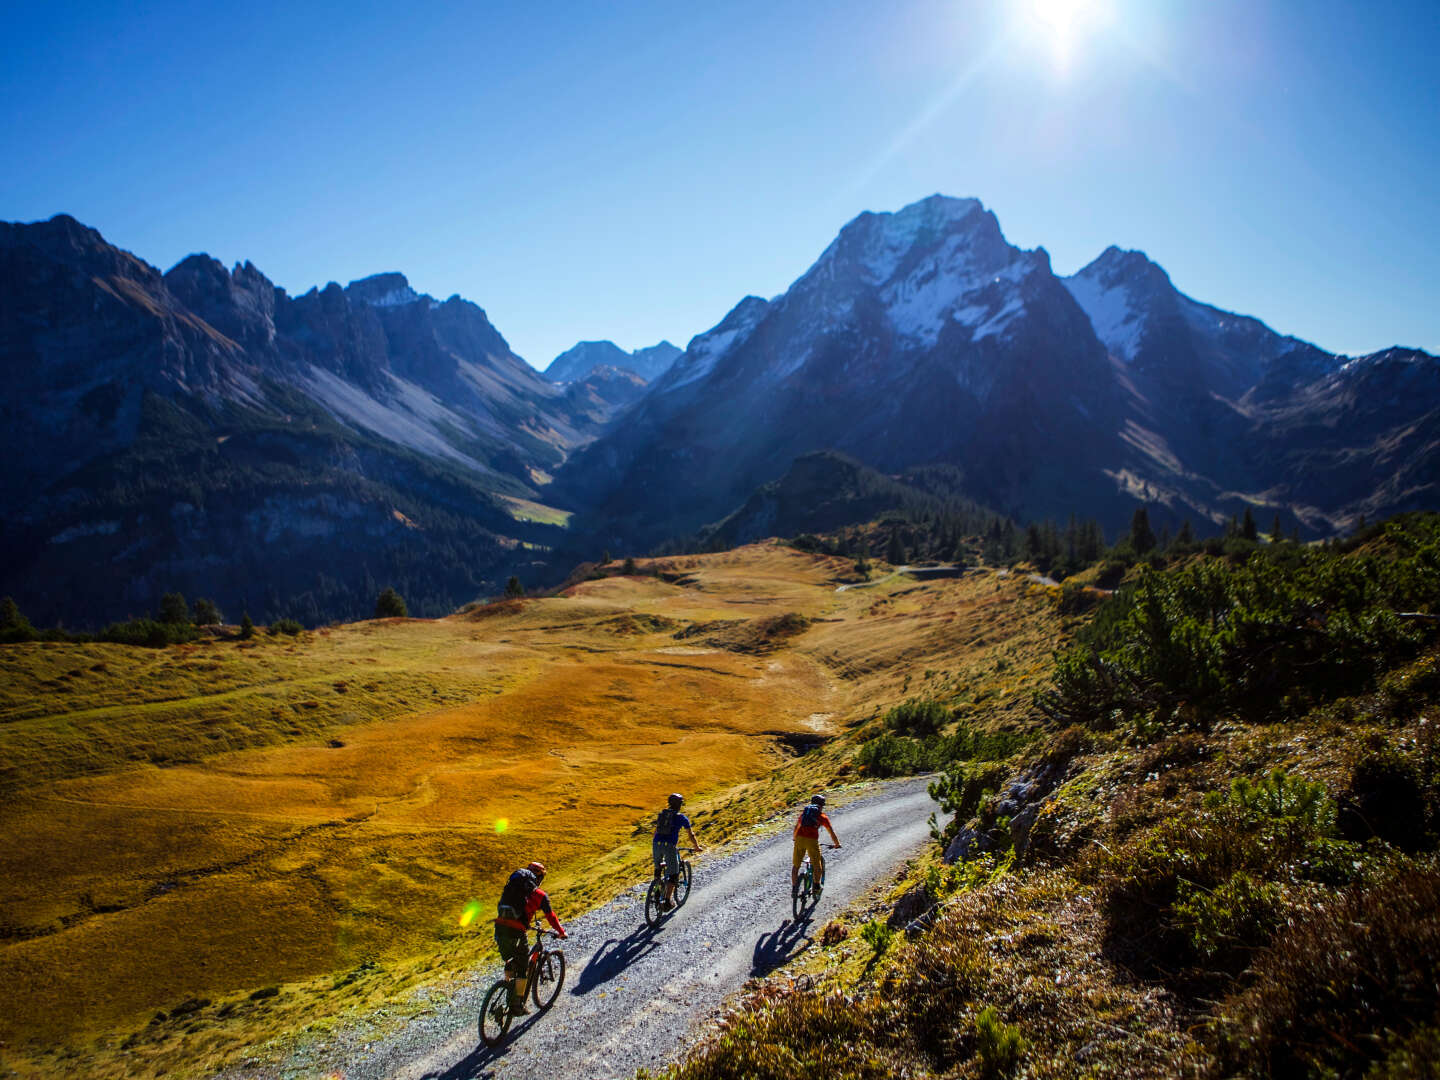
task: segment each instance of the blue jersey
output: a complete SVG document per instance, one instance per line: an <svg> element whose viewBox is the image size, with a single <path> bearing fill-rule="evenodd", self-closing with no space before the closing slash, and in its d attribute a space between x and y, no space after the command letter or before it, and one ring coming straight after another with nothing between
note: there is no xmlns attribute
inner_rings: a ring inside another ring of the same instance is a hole
<svg viewBox="0 0 1440 1080"><path fill-rule="evenodd" d="M674 844L678 842L681 829L691 829L690 819L685 815L676 811L666 809L658 815L653 840L657 842Z"/></svg>

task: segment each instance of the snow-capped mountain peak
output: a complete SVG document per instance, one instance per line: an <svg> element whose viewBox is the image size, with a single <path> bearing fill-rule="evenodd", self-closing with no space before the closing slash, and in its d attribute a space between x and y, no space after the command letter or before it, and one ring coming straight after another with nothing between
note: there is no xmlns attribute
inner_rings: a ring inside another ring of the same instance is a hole
<svg viewBox="0 0 1440 1080"><path fill-rule="evenodd" d="M345 290L352 301L362 303L372 307L392 307L412 303L420 298L403 274L398 272L387 272L352 281Z"/></svg>

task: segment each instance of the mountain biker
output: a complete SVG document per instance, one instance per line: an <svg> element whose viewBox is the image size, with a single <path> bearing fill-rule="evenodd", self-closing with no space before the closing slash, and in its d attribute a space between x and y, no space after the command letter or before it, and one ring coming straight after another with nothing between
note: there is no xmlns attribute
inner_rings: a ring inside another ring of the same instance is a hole
<svg viewBox="0 0 1440 1080"><path fill-rule="evenodd" d="M539 886L546 873L545 865L533 860L528 866L513 871L502 891L495 920L495 940L505 964L506 976L513 979L510 1000L510 1011L517 1016L529 1013L524 1005L528 984L527 972L529 953L527 936L531 921L537 912L542 912L551 926L562 940L568 935L551 908L548 896Z"/></svg>
<svg viewBox="0 0 1440 1080"><path fill-rule="evenodd" d="M665 878L664 894L661 905L662 910L670 910L673 906L673 897L680 870L680 862L677 846L682 827L688 835L691 846L698 851L700 847L693 833L690 819L679 811L684 802L682 794L673 793L668 796L668 806L658 814L652 841L652 856L657 877L661 876L663 867Z"/></svg>
<svg viewBox="0 0 1440 1080"><path fill-rule="evenodd" d="M824 860L819 849L819 830L822 825L828 832L835 848L839 849L841 845L828 817L824 812L825 797L818 793L802 811L793 832L794 843L792 865L792 894L797 890L799 870L805 855L809 853L817 886L822 886L824 878Z"/></svg>

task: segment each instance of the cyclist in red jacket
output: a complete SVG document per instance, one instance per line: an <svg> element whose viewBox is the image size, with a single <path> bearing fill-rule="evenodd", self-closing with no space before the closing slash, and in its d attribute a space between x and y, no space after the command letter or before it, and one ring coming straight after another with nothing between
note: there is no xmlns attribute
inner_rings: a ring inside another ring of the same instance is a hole
<svg viewBox="0 0 1440 1080"><path fill-rule="evenodd" d="M552 909L547 895L539 886L546 873L544 865L536 861L512 873L502 891L494 921L496 943L505 962L506 976L512 979L510 1010L514 1015L526 1015L528 1011L524 1005L528 984L527 972L529 955L528 932L532 920L537 913L543 913L553 929L562 939L568 936Z"/></svg>
<svg viewBox="0 0 1440 1080"><path fill-rule="evenodd" d="M792 894L797 890L799 869L805 855L809 853L817 887L823 885L824 875L824 860L819 847L819 830L822 826L828 831L835 848L841 848L840 843L828 817L824 812L825 797L817 793L805 808L797 821L793 834L794 841L792 865Z"/></svg>

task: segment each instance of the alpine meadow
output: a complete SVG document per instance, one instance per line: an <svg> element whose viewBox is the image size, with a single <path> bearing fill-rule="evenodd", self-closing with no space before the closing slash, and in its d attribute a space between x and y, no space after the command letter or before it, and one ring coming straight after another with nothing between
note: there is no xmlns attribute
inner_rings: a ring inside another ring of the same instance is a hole
<svg viewBox="0 0 1440 1080"><path fill-rule="evenodd" d="M637 1080L1395 1080L1440 1076L1440 209L1424 180L1440 171L1440 6L1415 0L1379 5L1086 0L905 0L897 5L511 6L138 8L88 2L16 11L0 58L0 592L0 1080L448 1080L633 1077Z"/></svg>

